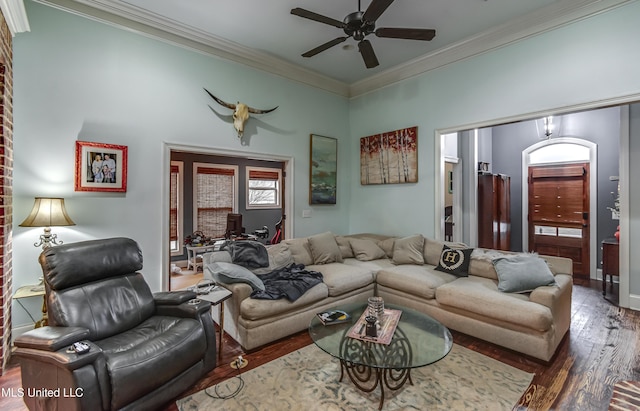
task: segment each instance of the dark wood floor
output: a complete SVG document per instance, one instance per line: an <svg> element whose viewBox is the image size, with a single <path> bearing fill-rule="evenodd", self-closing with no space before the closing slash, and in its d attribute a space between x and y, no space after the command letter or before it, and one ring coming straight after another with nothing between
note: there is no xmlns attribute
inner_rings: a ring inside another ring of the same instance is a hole
<svg viewBox="0 0 640 411"><path fill-rule="evenodd" d="M640 312L618 308L615 304L618 290L617 285L609 286L606 299L602 295L602 283L598 281L589 281L576 284L573 294L571 330L561 344L557 353L549 364L542 363L463 334L453 332L454 342L528 372L535 373L533 382L517 410L607 410L614 383L624 380L640 380ZM225 335L224 351L218 367L205 376L189 391L181 396L195 392L235 375L236 371L230 368L229 363L239 355L249 360L249 365L243 371L256 367L311 343L308 333L302 332L251 353L244 353L234 340ZM12 365L0 379L0 388L20 387L20 368ZM0 410L26 410L21 400L0 397ZM176 411L175 402L165 406L164 411Z"/></svg>

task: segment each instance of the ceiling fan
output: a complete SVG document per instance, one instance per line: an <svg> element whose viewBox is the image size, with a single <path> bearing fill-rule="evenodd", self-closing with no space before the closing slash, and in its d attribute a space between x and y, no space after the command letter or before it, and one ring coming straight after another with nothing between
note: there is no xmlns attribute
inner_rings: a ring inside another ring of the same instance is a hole
<svg viewBox="0 0 640 411"><path fill-rule="evenodd" d="M345 41L350 37L358 41L358 48L367 68L373 68L379 65L378 60L371 44L366 38L369 34L374 34L378 37L431 41L435 36L436 32L432 29L406 28L375 28L375 22L395 0L373 0L366 11L361 11L360 0L358 0L358 11L349 14L341 21L300 8L291 9L291 14L343 29L347 36L338 37L304 53L302 57L311 57Z"/></svg>

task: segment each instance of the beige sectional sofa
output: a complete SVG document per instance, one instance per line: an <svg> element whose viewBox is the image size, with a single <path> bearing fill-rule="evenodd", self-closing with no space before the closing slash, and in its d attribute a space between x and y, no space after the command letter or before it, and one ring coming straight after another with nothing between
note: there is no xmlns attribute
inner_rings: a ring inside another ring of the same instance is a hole
<svg viewBox="0 0 640 411"><path fill-rule="evenodd" d="M250 298L253 288L245 282L230 282L229 278L221 275L221 261L230 261L224 252L209 253L204 257L205 274L233 292L233 296L225 302L225 330L248 351L305 329L314 315L323 310L353 302L365 302L369 296L376 295L383 297L385 302L411 308L429 315L452 329L548 362L570 326L572 283L572 261L566 258L542 256L554 284L535 287L532 291L521 293L499 291L507 282L503 267L499 278L493 261L514 254L477 248L470 254L468 276L460 276L437 270L445 244L454 249L464 248L464 245L441 242L418 235L399 237L371 234L335 236L329 232L314 236L290 239L268 248L270 267L257 270L258 274L295 262L323 274L323 282L316 285L295 301L281 300L265 300ZM526 270L533 266L525 263Z"/></svg>

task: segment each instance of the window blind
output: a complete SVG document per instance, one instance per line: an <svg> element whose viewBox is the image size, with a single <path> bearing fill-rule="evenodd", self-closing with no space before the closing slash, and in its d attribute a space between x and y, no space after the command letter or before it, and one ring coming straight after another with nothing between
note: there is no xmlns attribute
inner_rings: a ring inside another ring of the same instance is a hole
<svg viewBox="0 0 640 411"><path fill-rule="evenodd" d="M197 212L196 221L196 231L202 231L206 236L217 237L223 237L225 233L227 214L233 212L234 198L234 189L235 169L215 167L197 167L195 179L195 199Z"/></svg>
<svg viewBox="0 0 640 411"><path fill-rule="evenodd" d="M178 191L179 167L172 165L170 168L170 236L170 241L178 241Z"/></svg>

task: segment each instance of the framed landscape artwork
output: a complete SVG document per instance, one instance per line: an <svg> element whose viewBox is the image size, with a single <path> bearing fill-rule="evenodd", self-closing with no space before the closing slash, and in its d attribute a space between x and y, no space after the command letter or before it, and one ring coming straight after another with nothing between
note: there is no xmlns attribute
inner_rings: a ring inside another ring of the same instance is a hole
<svg viewBox="0 0 640 411"><path fill-rule="evenodd" d="M76 141L75 162L75 191L114 192L126 192L127 182L127 146L80 141Z"/></svg>
<svg viewBox="0 0 640 411"><path fill-rule="evenodd" d="M418 182L417 151L417 127L411 127L360 138L360 172L362 185L408 183L414 183Z"/></svg>
<svg viewBox="0 0 640 411"><path fill-rule="evenodd" d="M337 177L337 139L313 134L310 135L310 171L309 204L313 205L328 204L336 205Z"/></svg>

